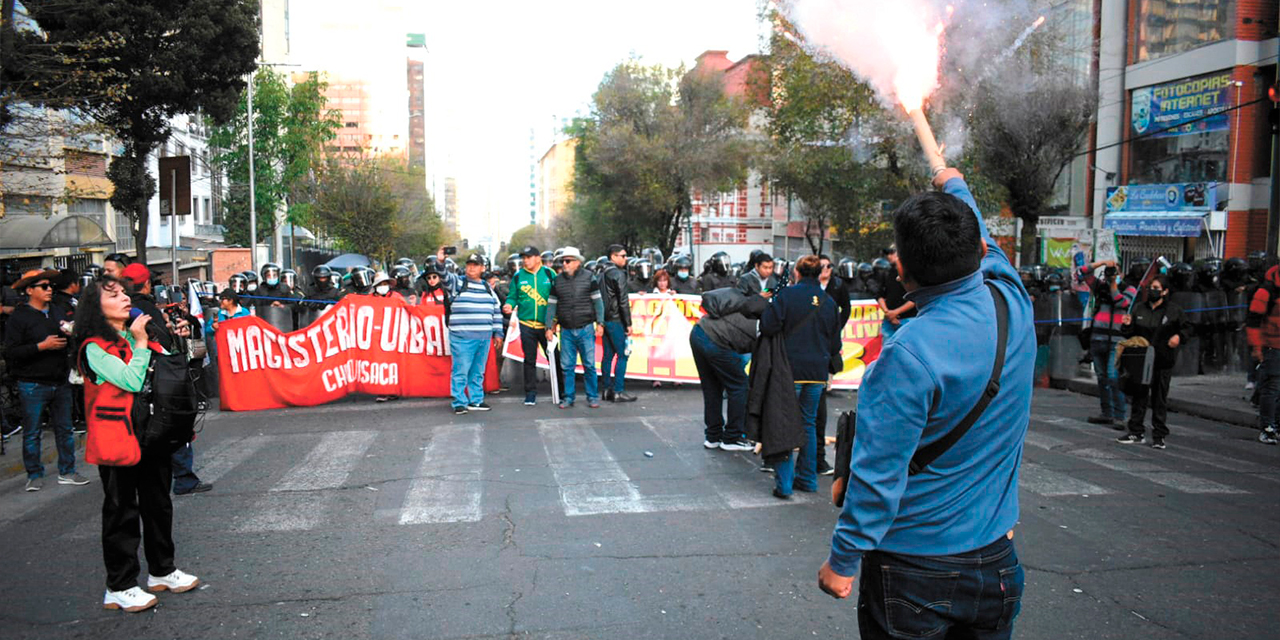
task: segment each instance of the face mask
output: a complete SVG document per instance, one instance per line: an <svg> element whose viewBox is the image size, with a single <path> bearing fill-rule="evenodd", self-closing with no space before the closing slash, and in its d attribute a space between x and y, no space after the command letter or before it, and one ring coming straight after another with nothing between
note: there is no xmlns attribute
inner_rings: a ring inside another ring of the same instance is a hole
<svg viewBox="0 0 1280 640"><path fill-rule="evenodd" d="M247 286L247 290L251 292L256 290L259 286L255 283L252 283Z"/></svg>
<svg viewBox="0 0 1280 640"><path fill-rule="evenodd" d="M1158 299L1163 298L1166 292L1163 290L1152 290L1148 289L1148 296L1153 299Z"/></svg>
<svg viewBox="0 0 1280 640"><path fill-rule="evenodd" d="M384 284L382 285L378 285L375 289L379 295L387 295L390 291L390 286Z"/></svg>
<svg viewBox="0 0 1280 640"><path fill-rule="evenodd" d="M277 278L268 278L265 283L269 286L273 286L273 287L279 284L279 279Z"/></svg>
<svg viewBox="0 0 1280 640"><path fill-rule="evenodd" d="M690 275L688 271L682 271L684 270L677 272L677 277L682 280L688 279L689 275Z"/></svg>

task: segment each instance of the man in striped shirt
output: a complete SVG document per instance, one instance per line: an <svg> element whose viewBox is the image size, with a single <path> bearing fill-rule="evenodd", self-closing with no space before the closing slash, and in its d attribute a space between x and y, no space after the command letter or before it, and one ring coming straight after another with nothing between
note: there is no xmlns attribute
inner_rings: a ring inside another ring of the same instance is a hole
<svg viewBox="0 0 1280 640"><path fill-rule="evenodd" d="M484 259L479 253L472 253L466 260L464 278L457 279L452 288L451 301L447 308L449 334L452 359L451 386L452 406L456 415L466 415L470 410L487 411L492 408L484 402L483 383L491 344L502 339L504 327L501 307L494 292L481 278L484 270Z"/></svg>

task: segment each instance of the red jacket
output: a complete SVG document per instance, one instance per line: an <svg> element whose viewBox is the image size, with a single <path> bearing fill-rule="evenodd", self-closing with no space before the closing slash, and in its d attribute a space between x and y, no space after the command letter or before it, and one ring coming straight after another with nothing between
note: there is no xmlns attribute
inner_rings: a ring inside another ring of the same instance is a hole
<svg viewBox="0 0 1280 640"><path fill-rule="evenodd" d="M1273 266L1267 271L1263 283L1254 294L1250 303L1246 324L1246 332L1249 345L1254 348L1265 348L1280 349L1280 304L1276 304L1280 293L1280 266Z"/></svg>

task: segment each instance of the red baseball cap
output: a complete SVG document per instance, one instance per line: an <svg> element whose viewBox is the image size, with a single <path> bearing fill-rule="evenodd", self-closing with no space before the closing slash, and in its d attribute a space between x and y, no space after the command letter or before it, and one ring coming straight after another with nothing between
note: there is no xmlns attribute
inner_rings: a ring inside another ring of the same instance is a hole
<svg viewBox="0 0 1280 640"><path fill-rule="evenodd" d="M133 263L124 268L121 274L123 279L130 283L135 287L141 287L151 280L151 273L149 269L146 265L139 263Z"/></svg>

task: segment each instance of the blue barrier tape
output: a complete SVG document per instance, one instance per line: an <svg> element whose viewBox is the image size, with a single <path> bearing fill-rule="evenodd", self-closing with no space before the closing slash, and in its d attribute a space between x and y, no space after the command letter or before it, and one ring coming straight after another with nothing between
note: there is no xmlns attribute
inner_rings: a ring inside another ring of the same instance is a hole
<svg viewBox="0 0 1280 640"><path fill-rule="evenodd" d="M1093 320L1090 318L1065 318L1054 320L1037 320L1033 322L1036 324L1066 324L1081 323ZM1212 311L1244 309L1249 305L1235 305L1233 306L1189 309L1183 313L1194 313Z"/></svg>

